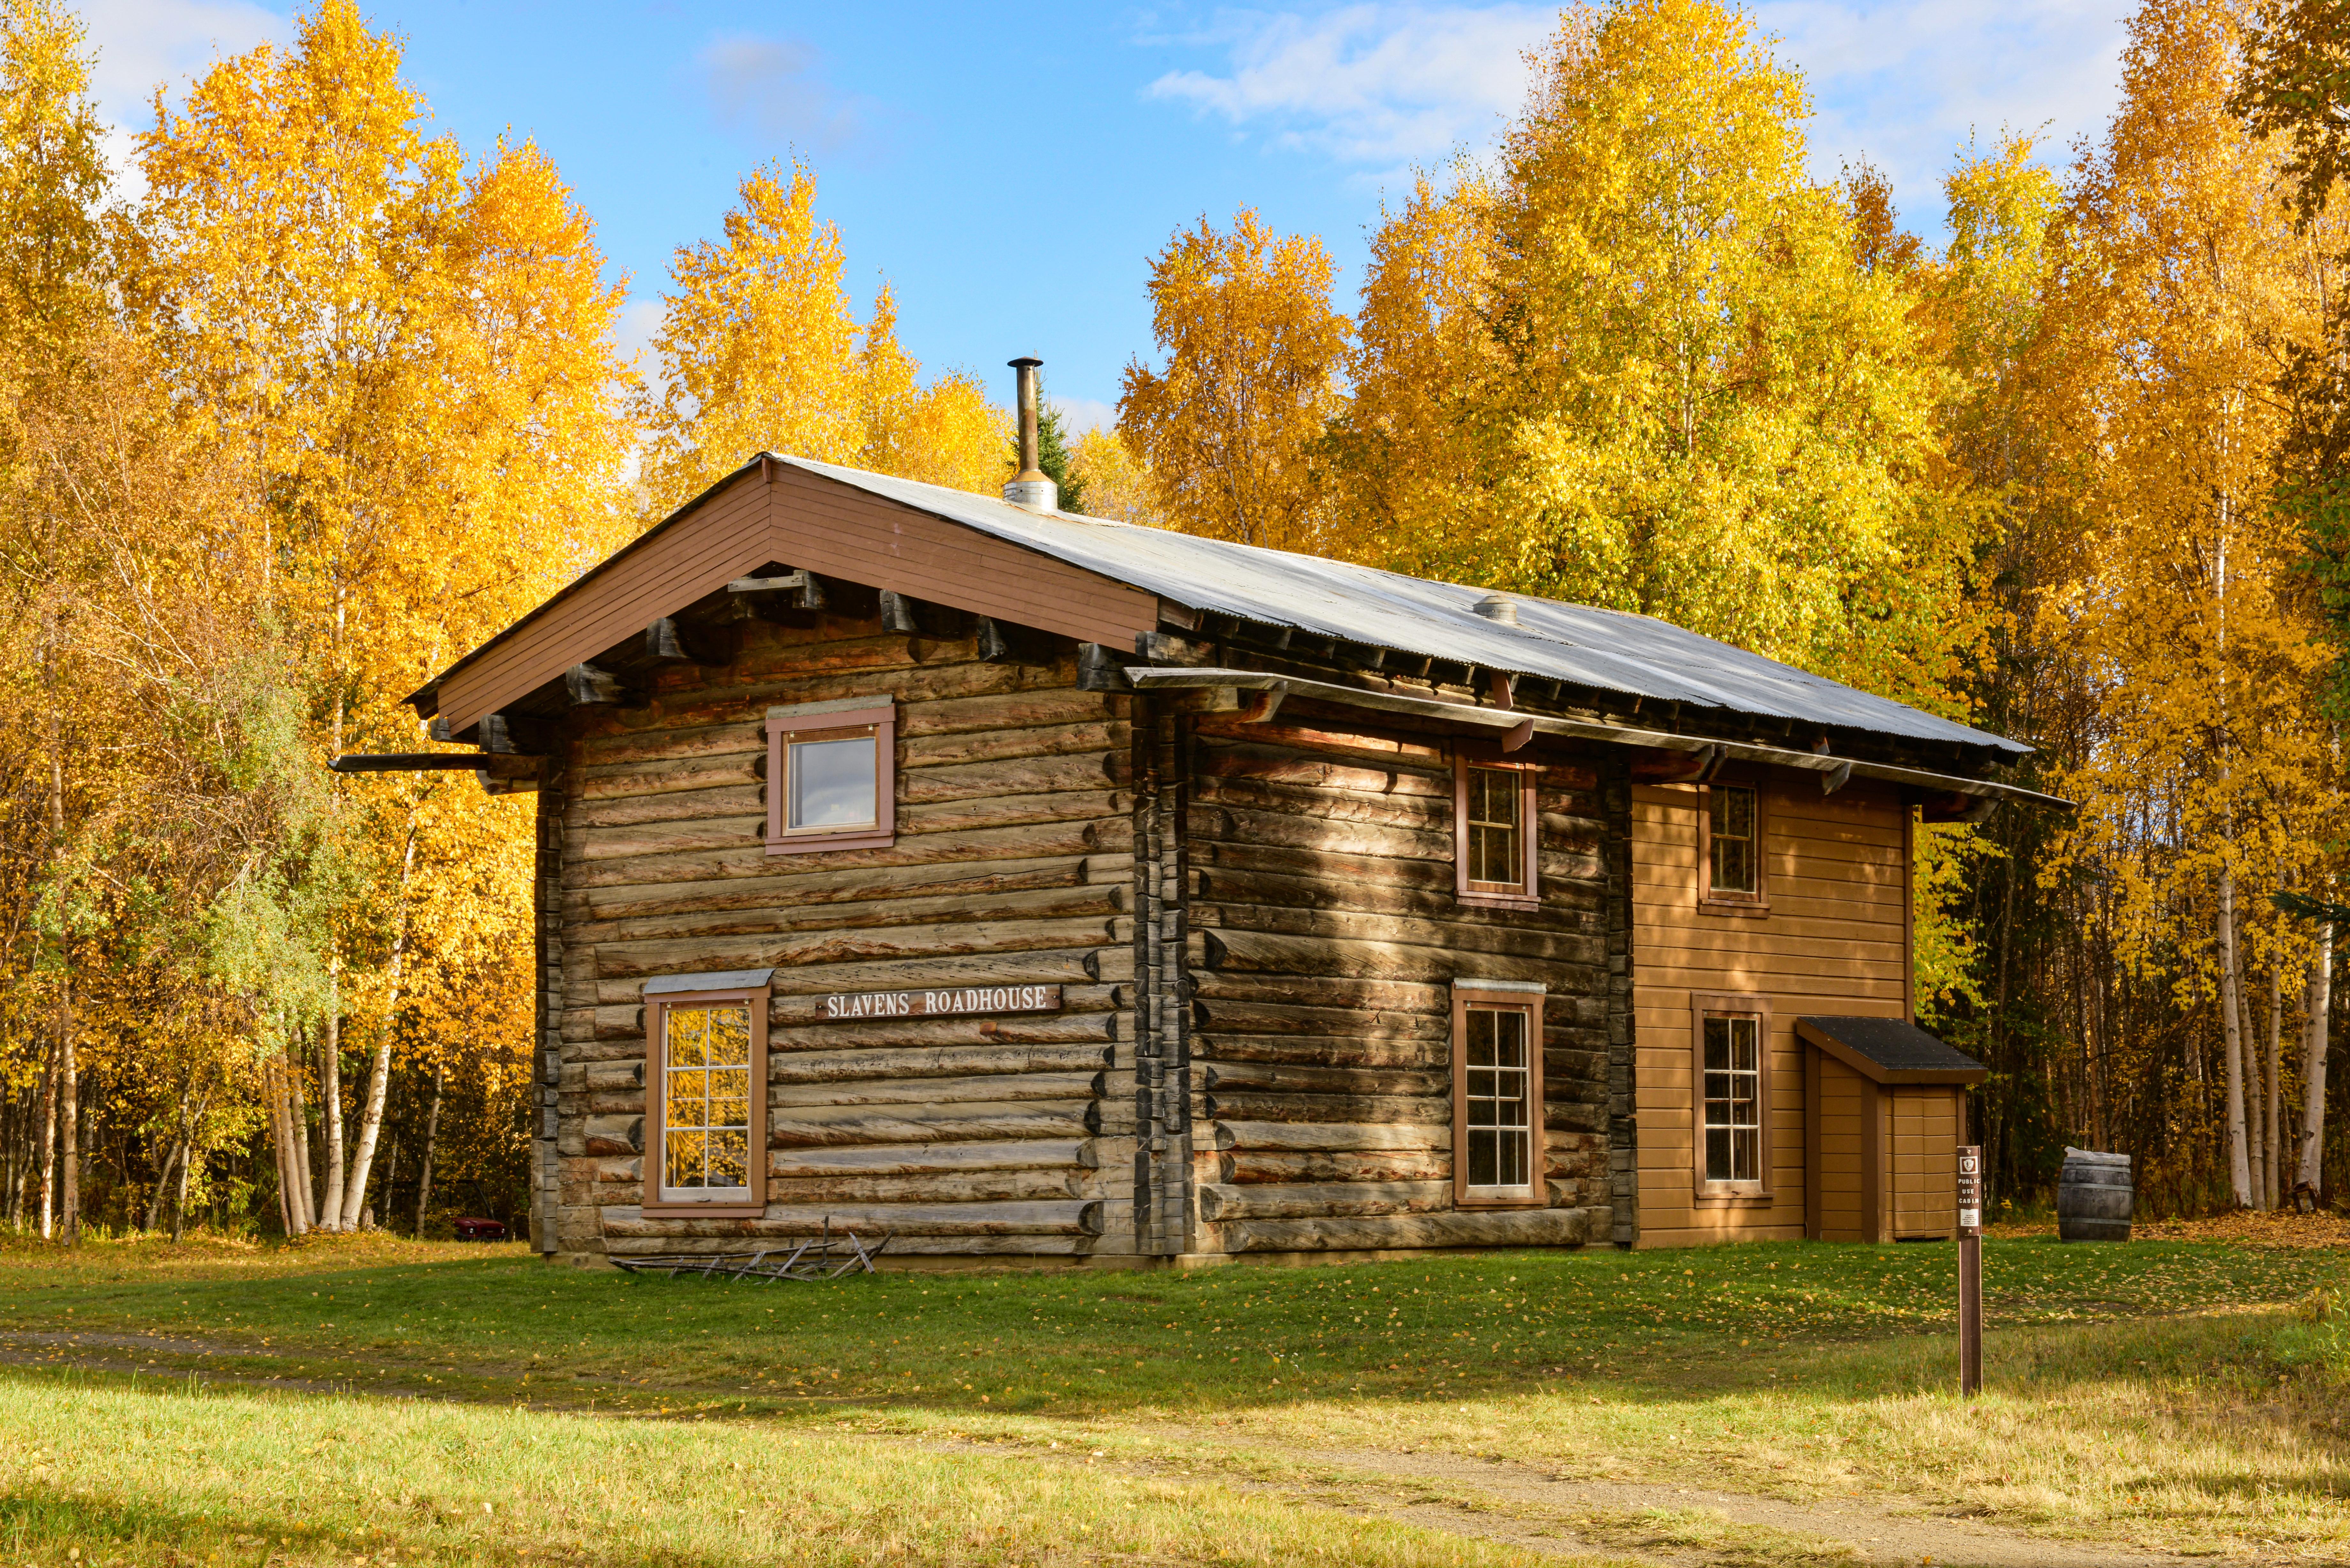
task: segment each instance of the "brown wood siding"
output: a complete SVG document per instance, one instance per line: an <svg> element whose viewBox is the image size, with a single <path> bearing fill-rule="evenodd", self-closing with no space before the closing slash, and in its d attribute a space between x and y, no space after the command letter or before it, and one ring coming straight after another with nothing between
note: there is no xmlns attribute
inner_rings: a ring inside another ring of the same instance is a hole
<svg viewBox="0 0 2350 1568"><path fill-rule="evenodd" d="M1858 1241L1869 1239L1865 1217L1867 1198L1864 1158L1867 1141L1866 1121L1873 1107L1873 1086L1848 1066L1814 1047L1803 1052L1807 1069L1816 1074L1818 1108L1815 1122L1814 1169L1810 1173L1814 1198L1809 1232L1817 1241Z"/></svg>
<svg viewBox="0 0 2350 1568"><path fill-rule="evenodd" d="M770 560L1076 639L1129 649L1137 633L1157 626L1157 597L1017 545L787 466L777 465L772 483L749 471L723 491L620 554L493 641L441 682L440 711L458 732L644 628Z"/></svg>
<svg viewBox="0 0 2350 1568"><path fill-rule="evenodd" d="M1890 1121L1891 1232L1894 1237L1947 1237L1956 1234L1956 1148L1960 1140L1961 1090L1940 1086L1895 1086L1885 1090Z"/></svg>
<svg viewBox="0 0 2350 1568"><path fill-rule="evenodd" d="M1440 738L1384 732L1355 716L1314 713L1300 704L1266 725L1211 717L1196 725L1190 838L1194 1116L1211 1136L1197 1137L1201 1251L1250 1252L1607 1241L1613 1224L1607 1109L1609 949L1601 755L1562 751L1538 758L1539 908L1526 910L1465 906L1455 892L1454 776ZM1451 1065L1454 978L1541 981L1544 1206L1506 1211L1455 1205Z"/></svg>
<svg viewBox="0 0 2350 1568"><path fill-rule="evenodd" d="M1640 785L1633 789L1631 847L1640 1245L1658 1246L1744 1239L1794 1239L1805 1234L1810 1178L1805 1167L1806 1054L1793 1035L1794 1020L1805 1013L1908 1015L1906 811L1892 788L1856 780L1833 796L1821 797L1813 776L1762 774L1763 866L1771 901L1767 914L1714 914L1699 910L1697 793L1693 787ZM1693 992L1767 997L1771 1012L1765 1167L1772 1193L1768 1202L1699 1200L1694 1194L1695 1111L1690 1000Z"/></svg>
<svg viewBox="0 0 2350 1568"><path fill-rule="evenodd" d="M1131 1220L1116 1171L1133 1151L1113 1128L1132 1092L1132 1016L1118 996L1132 954L1114 928L1132 901L1129 698L1077 690L1073 656L1040 669L980 662L973 645L884 635L877 623L827 617L813 630L744 623L731 667L664 675L645 711L585 710L563 760L561 1169L560 1245L574 1255L742 1250L811 1231L826 1219L894 1231L893 1252L1079 1255L1132 1250ZM762 1216L725 1219L643 1213L644 981L659 975L770 966L767 1194ZM896 842L886 847L770 857L764 848L766 705L879 695L898 703ZM821 993L978 983L1058 983L1065 1005L1057 1012L820 1023L811 1015Z"/></svg>

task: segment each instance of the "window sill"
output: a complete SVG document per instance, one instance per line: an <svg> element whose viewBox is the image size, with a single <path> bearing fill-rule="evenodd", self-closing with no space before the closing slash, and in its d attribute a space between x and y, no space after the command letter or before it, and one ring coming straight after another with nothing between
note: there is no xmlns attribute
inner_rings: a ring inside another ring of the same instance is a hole
<svg viewBox="0 0 2350 1568"><path fill-rule="evenodd" d="M770 838L764 841L765 853L770 857L869 848L888 848L894 844L894 833L867 831L851 834L791 836L781 839Z"/></svg>
<svg viewBox="0 0 2350 1568"><path fill-rule="evenodd" d="M640 1213L650 1216L695 1216L704 1218L758 1218L764 1215L764 1204L733 1201L692 1201L664 1200L640 1204Z"/></svg>
<svg viewBox="0 0 2350 1568"><path fill-rule="evenodd" d="M1502 909L1523 911L1538 911L1542 907L1539 898L1520 894L1472 891L1461 891L1456 894L1457 903L1465 907Z"/></svg>
<svg viewBox="0 0 2350 1568"><path fill-rule="evenodd" d="M1727 1207L1766 1207L1776 1203L1776 1196L1766 1191L1749 1189L1711 1189L1700 1185L1692 1199L1697 1204Z"/></svg>
<svg viewBox="0 0 2350 1568"><path fill-rule="evenodd" d="M1515 1196L1497 1193L1465 1196L1456 1195L1455 1207L1458 1210L1545 1208L1549 1206L1547 1194Z"/></svg>
<svg viewBox="0 0 2350 1568"><path fill-rule="evenodd" d="M1767 899L1751 898L1700 898L1696 904L1700 914L1756 917L1768 915L1771 909Z"/></svg>

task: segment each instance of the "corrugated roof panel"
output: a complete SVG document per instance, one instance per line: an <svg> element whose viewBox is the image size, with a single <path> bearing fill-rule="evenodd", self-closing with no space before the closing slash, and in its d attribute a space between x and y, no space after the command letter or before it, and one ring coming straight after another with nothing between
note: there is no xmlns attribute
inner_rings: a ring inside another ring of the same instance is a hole
<svg viewBox="0 0 2350 1568"><path fill-rule="evenodd" d="M1652 618L1513 594L1521 623L1514 628L1477 615L1472 607L1492 590L1401 576L1374 568L1075 514L1037 513L984 496L779 454L776 460L1022 545L1191 607L1351 641L1655 700L2024 754L2031 748L1816 676Z"/></svg>

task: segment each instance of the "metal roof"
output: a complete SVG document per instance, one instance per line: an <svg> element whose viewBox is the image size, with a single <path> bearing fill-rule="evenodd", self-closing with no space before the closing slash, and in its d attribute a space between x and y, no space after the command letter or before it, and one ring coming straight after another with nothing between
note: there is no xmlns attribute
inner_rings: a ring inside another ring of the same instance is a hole
<svg viewBox="0 0 2350 1568"><path fill-rule="evenodd" d="M1510 593L1520 618L1517 627L1480 617L1472 607L1493 590L1409 576L1342 562L1065 513L1044 514L973 493L772 452L776 461L1008 540L1195 608L1372 646L1652 700L2023 754L2033 748L1844 685L1649 617Z"/></svg>

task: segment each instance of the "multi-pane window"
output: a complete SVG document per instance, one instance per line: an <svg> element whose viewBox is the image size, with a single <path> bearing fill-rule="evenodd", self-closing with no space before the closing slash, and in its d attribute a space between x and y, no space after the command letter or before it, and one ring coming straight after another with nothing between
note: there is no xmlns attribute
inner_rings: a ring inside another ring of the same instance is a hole
<svg viewBox="0 0 2350 1568"><path fill-rule="evenodd" d="M751 1186L754 1043L750 1005L741 1002L708 1005L671 1005L661 1009L662 1037L660 1184L666 1195L702 1196L717 1189L746 1193Z"/></svg>
<svg viewBox="0 0 2350 1568"><path fill-rule="evenodd" d="M1495 766L1461 759L1456 765L1458 894L1467 902L1525 909L1536 908L1534 833L1533 768L1523 766Z"/></svg>
<svg viewBox="0 0 2350 1568"><path fill-rule="evenodd" d="M1523 826L1521 813L1522 778L1518 771L1471 766L1468 771L1467 844L1471 881L1512 886L1523 884Z"/></svg>
<svg viewBox="0 0 2350 1568"><path fill-rule="evenodd" d="M894 704L886 697L780 706L768 709L767 853L775 855L886 846L892 842L894 821Z"/></svg>
<svg viewBox="0 0 2350 1568"><path fill-rule="evenodd" d="M1499 1189L1523 1190L1530 1183L1533 1160L1533 1085L1527 1012L1522 1008L1470 1003L1465 1015L1465 1086L1462 1120L1466 1144L1467 1184L1471 1190Z"/></svg>
<svg viewBox="0 0 2350 1568"><path fill-rule="evenodd" d="M1702 1019L1704 1171L1708 1183L1729 1185L1759 1185L1762 1180L1762 1029L1758 1014L1708 1015Z"/></svg>
<svg viewBox="0 0 2350 1568"><path fill-rule="evenodd" d="M1760 894L1756 792L1749 787L1716 784L1706 789L1708 846L1709 894L1713 897L1752 898Z"/></svg>

